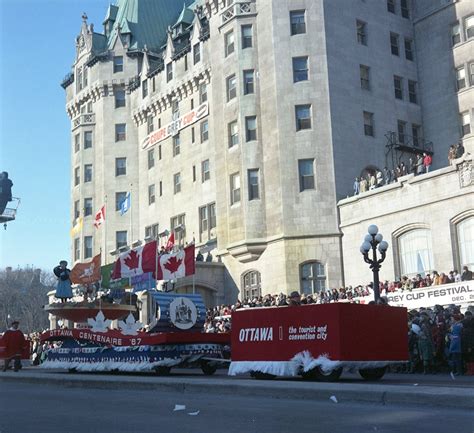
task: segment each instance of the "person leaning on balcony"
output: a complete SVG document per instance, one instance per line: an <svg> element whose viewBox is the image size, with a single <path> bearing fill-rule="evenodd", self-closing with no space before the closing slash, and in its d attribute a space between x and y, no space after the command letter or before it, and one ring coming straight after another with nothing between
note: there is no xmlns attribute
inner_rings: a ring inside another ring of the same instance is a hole
<svg viewBox="0 0 474 433"><path fill-rule="evenodd" d="M8 177L8 172L1 172L0 175L0 216L4 211L8 202L12 201L12 194L11 189L13 185L12 181Z"/></svg>

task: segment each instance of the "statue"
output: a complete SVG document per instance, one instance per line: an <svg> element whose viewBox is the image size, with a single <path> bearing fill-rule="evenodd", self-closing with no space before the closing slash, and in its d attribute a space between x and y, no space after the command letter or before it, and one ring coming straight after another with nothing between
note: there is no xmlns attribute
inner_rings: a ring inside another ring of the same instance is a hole
<svg viewBox="0 0 474 433"><path fill-rule="evenodd" d="M68 299L73 297L70 276L71 270L67 268L67 261L62 260L53 270L53 272L58 279L56 290L55 297L61 299L61 303L65 303Z"/></svg>

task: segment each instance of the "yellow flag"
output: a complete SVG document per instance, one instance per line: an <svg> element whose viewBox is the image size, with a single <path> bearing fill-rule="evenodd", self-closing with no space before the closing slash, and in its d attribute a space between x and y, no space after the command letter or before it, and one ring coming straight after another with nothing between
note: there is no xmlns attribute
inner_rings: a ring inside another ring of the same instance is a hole
<svg viewBox="0 0 474 433"><path fill-rule="evenodd" d="M70 232L70 236L73 237L79 233L81 232L83 225L83 218L81 217L77 219L77 222L73 227Z"/></svg>

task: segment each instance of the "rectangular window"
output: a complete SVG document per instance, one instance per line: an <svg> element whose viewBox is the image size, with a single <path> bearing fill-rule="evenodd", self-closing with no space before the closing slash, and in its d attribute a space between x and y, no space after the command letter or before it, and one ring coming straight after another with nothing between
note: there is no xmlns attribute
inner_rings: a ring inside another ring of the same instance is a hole
<svg viewBox="0 0 474 433"><path fill-rule="evenodd" d="M470 81L470 85L473 86L474 86L474 63L470 63L472 64L469 64L469 69Z"/></svg>
<svg viewBox="0 0 474 433"><path fill-rule="evenodd" d="M175 120L179 118L180 116L179 106L179 102L177 99L173 99L171 103L171 107L172 119Z"/></svg>
<svg viewBox="0 0 474 433"><path fill-rule="evenodd" d="M471 133L470 117L470 113L467 111L465 112L460 114L461 120L461 135L463 136L467 135Z"/></svg>
<svg viewBox="0 0 474 433"><path fill-rule="evenodd" d="M457 89L458 91L466 87L465 70L465 68L463 67L456 70Z"/></svg>
<svg viewBox="0 0 474 433"><path fill-rule="evenodd" d="M364 128L364 132L365 136L370 136L374 137L374 117L373 113L363 111Z"/></svg>
<svg viewBox="0 0 474 433"><path fill-rule="evenodd" d="M159 145L158 146L158 155L160 161L162 158L162 148L161 144Z"/></svg>
<svg viewBox="0 0 474 433"><path fill-rule="evenodd" d="M234 121L229 123L228 126L228 147L230 148L234 146L239 144L238 124L237 120Z"/></svg>
<svg viewBox="0 0 474 433"><path fill-rule="evenodd" d="M216 237L216 231L215 233L216 224L215 203L212 203L199 208L199 221L200 237L200 241L203 242Z"/></svg>
<svg viewBox="0 0 474 433"><path fill-rule="evenodd" d="M243 73L243 79L244 95L251 94L255 93L254 92L254 70L244 70Z"/></svg>
<svg viewBox="0 0 474 433"><path fill-rule="evenodd" d="M180 192L181 190L181 180L180 173L177 173L173 175L174 194L176 194Z"/></svg>
<svg viewBox="0 0 474 433"><path fill-rule="evenodd" d="M410 17L409 4L408 0L400 0L401 10L401 17L409 19Z"/></svg>
<svg viewBox="0 0 474 433"><path fill-rule="evenodd" d="M92 215L92 198L84 198L84 216L88 216Z"/></svg>
<svg viewBox="0 0 474 433"><path fill-rule="evenodd" d="M118 176L126 175L126 158L122 157L115 159L115 174L116 178Z"/></svg>
<svg viewBox="0 0 474 433"><path fill-rule="evenodd" d="M92 164L85 164L84 167L84 183L93 181L92 180Z"/></svg>
<svg viewBox="0 0 474 433"><path fill-rule="evenodd" d="M407 60L412 61L414 60L413 49L413 40L405 38L404 42L405 48L405 56Z"/></svg>
<svg viewBox="0 0 474 433"><path fill-rule="evenodd" d="M209 136L209 129L208 120L204 120L206 121L201 122L200 126L201 142L202 143L208 140Z"/></svg>
<svg viewBox="0 0 474 433"><path fill-rule="evenodd" d="M305 14L305 10L296 10L294 11L290 11L291 36L292 35L302 34L306 33Z"/></svg>
<svg viewBox="0 0 474 433"><path fill-rule="evenodd" d="M155 184L153 184L148 186L148 197L149 205L155 203Z"/></svg>
<svg viewBox="0 0 474 433"><path fill-rule="evenodd" d="M194 100L192 97L190 100L190 107L192 111L194 108ZM207 98L207 95L206 96Z"/></svg>
<svg viewBox="0 0 474 433"><path fill-rule="evenodd" d="M194 143L195 143L195 128L193 127L191 127L191 142Z"/></svg>
<svg viewBox="0 0 474 433"><path fill-rule="evenodd" d="M155 92L156 90L156 88L155 75L152 79L152 92Z"/></svg>
<svg viewBox="0 0 474 433"><path fill-rule="evenodd" d="M92 236L85 236L84 239L84 259L92 258L93 252L93 241Z"/></svg>
<svg viewBox="0 0 474 433"><path fill-rule="evenodd" d="M114 87L115 109L116 108L125 107L126 105L126 100L125 89L121 87Z"/></svg>
<svg viewBox="0 0 474 433"><path fill-rule="evenodd" d="M92 131L85 131L84 134L84 149L92 148Z"/></svg>
<svg viewBox="0 0 474 433"><path fill-rule="evenodd" d="M370 90L370 67L365 65L360 65L360 80L361 88L366 90Z"/></svg>
<svg viewBox="0 0 474 433"><path fill-rule="evenodd" d="M229 31L224 35L225 51L225 57L226 57L234 52L235 48L234 35L233 31Z"/></svg>
<svg viewBox="0 0 474 433"><path fill-rule="evenodd" d="M126 124L115 124L115 142L121 141L125 141L126 139Z"/></svg>
<svg viewBox="0 0 474 433"><path fill-rule="evenodd" d="M202 161L201 165L202 181L203 183L208 180L210 179L210 166L209 159Z"/></svg>
<svg viewBox="0 0 474 433"><path fill-rule="evenodd" d="M175 237L175 241L179 246L179 244L183 244L186 236L185 214L180 214L180 215L172 217L170 220L171 231L174 233Z"/></svg>
<svg viewBox="0 0 474 433"><path fill-rule="evenodd" d="M259 193L259 169L249 169L248 172L248 186L249 200L255 200L260 198Z"/></svg>
<svg viewBox="0 0 474 433"><path fill-rule="evenodd" d="M236 87L236 78L235 74L233 74L226 79L226 83L227 101L229 101L234 98L235 98L237 94Z"/></svg>
<svg viewBox="0 0 474 433"><path fill-rule="evenodd" d="M364 21L356 20L357 38L358 43L362 45L367 45L367 25Z"/></svg>
<svg viewBox="0 0 474 433"><path fill-rule="evenodd" d="M394 85L394 94L396 99L404 100L403 99L403 79L400 77L396 76L395 75L393 79Z"/></svg>
<svg viewBox="0 0 474 433"><path fill-rule="evenodd" d="M186 53L184 56L184 70L187 71L188 69L188 56Z"/></svg>
<svg viewBox="0 0 474 433"><path fill-rule="evenodd" d="M155 166L154 149L150 149L149 151L148 149L148 169L150 169L154 167Z"/></svg>
<svg viewBox="0 0 474 433"><path fill-rule="evenodd" d="M154 117L152 115L148 115L150 116L147 116L147 134L149 134L153 132L154 130Z"/></svg>
<svg viewBox="0 0 474 433"><path fill-rule="evenodd" d="M115 195L115 209L116 211L120 211L122 202L125 200L127 193L128 192L116 192Z"/></svg>
<svg viewBox="0 0 474 433"><path fill-rule="evenodd" d="M80 207L79 209L80 204L79 200L76 200L74 203L74 221L76 221L80 216Z"/></svg>
<svg viewBox="0 0 474 433"><path fill-rule="evenodd" d="M246 132L246 142L257 140L257 129L256 116L249 116L245 118Z"/></svg>
<svg viewBox="0 0 474 433"><path fill-rule="evenodd" d="M75 167L74 172L74 184L75 186L79 185L80 181L80 169L79 167Z"/></svg>
<svg viewBox="0 0 474 433"><path fill-rule="evenodd" d="M121 72L123 71L123 67L124 65L123 60L123 56L114 56L113 61L113 71L114 73Z"/></svg>
<svg viewBox="0 0 474 433"><path fill-rule="evenodd" d="M82 71L82 67L78 67L76 70L76 91L78 92L82 90L83 88Z"/></svg>
<svg viewBox="0 0 474 433"><path fill-rule="evenodd" d="M416 124L412 124L412 140L413 144L415 147L419 147L421 143L421 126Z"/></svg>
<svg viewBox="0 0 474 433"><path fill-rule="evenodd" d="M179 155L180 153L180 135L179 133L172 137L173 149L173 157Z"/></svg>
<svg viewBox="0 0 474 433"><path fill-rule="evenodd" d="M451 41L453 46L460 43L461 41L461 35L460 26L458 22L451 27Z"/></svg>
<svg viewBox="0 0 474 433"><path fill-rule="evenodd" d="M173 78L173 66L172 62L171 62L166 65L166 72L167 82L171 81Z"/></svg>
<svg viewBox="0 0 474 433"><path fill-rule="evenodd" d="M160 198L163 194L162 181L160 181L159 184L159 192Z"/></svg>
<svg viewBox="0 0 474 433"><path fill-rule="evenodd" d="M80 149L80 134L75 134L74 139L74 146L75 152L78 152Z"/></svg>
<svg viewBox="0 0 474 433"><path fill-rule="evenodd" d="M299 105L295 106L296 131L299 131L305 129L311 129L311 105Z"/></svg>
<svg viewBox="0 0 474 433"><path fill-rule="evenodd" d="M201 55L200 44L199 42L193 45L193 60L194 64L197 64L201 59Z"/></svg>
<svg viewBox="0 0 474 433"><path fill-rule="evenodd" d="M391 53L394 55L399 56L399 35L394 33L390 33L390 37Z"/></svg>
<svg viewBox="0 0 474 433"><path fill-rule="evenodd" d="M208 100L207 89L207 84L205 83L201 83L199 87L199 99L200 105ZM192 106L191 108L193 108Z"/></svg>
<svg viewBox="0 0 474 433"><path fill-rule="evenodd" d="M293 71L293 81L294 83L308 80L308 56L304 56L300 57L293 57L292 61Z"/></svg>
<svg viewBox="0 0 474 433"><path fill-rule="evenodd" d="M148 80L146 79L145 78L142 82L142 98L146 98L148 94Z"/></svg>
<svg viewBox="0 0 474 433"><path fill-rule="evenodd" d="M79 238L75 238L74 241L74 260L76 261L80 260L80 240Z"/></svg>
<svg viewBox="0 0 474 433"><path fill-rule="evenodd" d="M192 167L192 172L193 182L196 182L196 177L197 179L196 172L196 167L194 164Z"/></svg>
<svg viewBox="0 0 474 433"><path fill-rule="evenodd" d="M242 49L251 48L253 45L253 36L252 25L242 25L241 27L242 41Z"/></svg>
<svg viewBox="0 0 474 433"><path fill-rule="evenodd" d="M300 192L311 189L315 189L314 170L314 159L302 159L298 161Z"/></svg>
<svg viewBox="0 0 474 433"><path fill-rule="evenodd" d="M387 0L387 8L388 12L395 14L396 13L396 9L395 0Z"/></svg>
<svg viewBox="0 0 474 433"><path fill-rule="evenodd" d="M118 249L120 248L128 245L127 235L127 231L116 231L116 249Z"/></svg>
<svg viewBox="0 0 474 433"><path fill-rule="evenodd" d="M409 101L412 103L416 104L418 103L417 98L417 82L410 80L408 80L408 87Z"/></svg>
<svg viewBox="0 0 474 433"><path fill-rule="evenodd" d="M400 120L399 119L397 123L398 135L398 142L402 144L406 144L406 122Z"/></svg>
<svg viewBox="0 0 474 433"><path fill-rule="evenodd" d="M230 176L230 187L231 205L235 204L240 202L240 175L239 173L235 173Z"/></svg>
<svg viewBox="0 0 474 433"><path fill-rule="evenodd" d="M145 239L158 239L158 237L159 231L158 233L159 228L159 224L152 224L154 225L146 226L145 229Z"/></svg>

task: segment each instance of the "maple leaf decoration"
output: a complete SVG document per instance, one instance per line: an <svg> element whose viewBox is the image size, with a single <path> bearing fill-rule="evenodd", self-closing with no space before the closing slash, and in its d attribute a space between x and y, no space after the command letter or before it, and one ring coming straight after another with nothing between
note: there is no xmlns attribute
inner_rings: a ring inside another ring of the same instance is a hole
<svg viewBox="0 0 474 433"><path fill-rule="evenodd" d="M175 273L179 268L182 262L182 259L178 259L174 256L172 256L168 261L168 262L164 264L164 267L171 273Z"/></svg>
<svg viewBox="0 0 474 433"><path fill-rule="evenodd" d="M126 264L129 269L137 269L139 266L139 254L134 250L132 250L129 255L129 256L124 259L124 263Z"/></svg>

